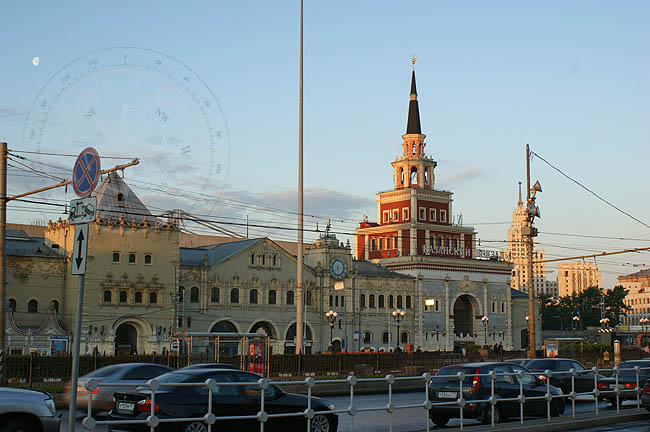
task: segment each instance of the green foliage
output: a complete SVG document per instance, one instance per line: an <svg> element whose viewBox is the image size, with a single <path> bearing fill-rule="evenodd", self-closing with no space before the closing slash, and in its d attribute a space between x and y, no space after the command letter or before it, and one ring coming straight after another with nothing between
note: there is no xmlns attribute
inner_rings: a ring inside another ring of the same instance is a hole
<svg viewBox="0 0 650 432"><path fill-rule="evenodd" d="M613 327L619 323L619 317L625 314L629 307L624 304L624 299L629 291L621 286L608 290L604 290L598 287L591 287L577 294L563 297L554 302L550 297L544 294L539 296L542 320L542 329L547 330L571 330L575 327L578 331L591 326L599 326L601 317L601 297L603 301L604 316L610 320L609 325ZM574 316L580 318L575 323L573 319Z"/></svg>

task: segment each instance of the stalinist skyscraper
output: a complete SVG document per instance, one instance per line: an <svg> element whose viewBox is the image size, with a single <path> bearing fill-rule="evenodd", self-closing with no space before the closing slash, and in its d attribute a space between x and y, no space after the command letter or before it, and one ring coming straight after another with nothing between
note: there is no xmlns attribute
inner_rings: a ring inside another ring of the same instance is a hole
<svg viewBox="0 0 650 432"><path fill-rule="evenodd" d="M528 292L529 273L528 269L526 237L522 233L523 228L527 225L527 210L522 200L521 185L521 181L519 184L519 198L517 206L513 212L512 221L512 225L508 230L508 250L502 253L502 259L511 262L514 266L511 277L511 287L524 292ZM535 261L545 260L545 252L543 249L539 250L533 249L533 281L534 293L537 297L540 293L545 293L553 297L557 297L556 289L552 289L553 292L549 292L548 285L546 279L546 268L545 263L535 263Z"/></svg>

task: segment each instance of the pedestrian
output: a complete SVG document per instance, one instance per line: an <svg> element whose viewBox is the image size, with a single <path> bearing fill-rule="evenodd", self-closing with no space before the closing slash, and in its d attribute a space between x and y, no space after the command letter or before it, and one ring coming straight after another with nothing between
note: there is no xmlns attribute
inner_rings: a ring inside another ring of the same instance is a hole
<svg viewBox="0 0 650 432"><path fill-rule="evenodd" d="M501 341L500 343L499 341L498 350L500 361L504 361L504 349Z"/></svg>
<svg viewBox="0 0 650 432"><path fill-rule="evenodd" d="M499 357L499 347L496 341L493 347L493 351L495 359L498 359Z"/></svg>
<svg viewBox="0 0 650 432"><path fill-rule="evenodd" d="M466 348L464 347L462 347L461 352L462 357L463 361L464 361L466 354Z"/></svg>

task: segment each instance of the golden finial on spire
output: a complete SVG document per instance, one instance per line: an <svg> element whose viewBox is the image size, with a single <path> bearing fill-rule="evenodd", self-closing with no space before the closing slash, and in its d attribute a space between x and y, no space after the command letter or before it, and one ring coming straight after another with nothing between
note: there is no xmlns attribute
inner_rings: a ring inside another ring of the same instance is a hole
<svg viewBox="0 0 650 432"><path fill-rule="evenodd" d="M417 60L417 58L414 54L412 57L412 61L413 69L414 71L414 66Z"/></svg>

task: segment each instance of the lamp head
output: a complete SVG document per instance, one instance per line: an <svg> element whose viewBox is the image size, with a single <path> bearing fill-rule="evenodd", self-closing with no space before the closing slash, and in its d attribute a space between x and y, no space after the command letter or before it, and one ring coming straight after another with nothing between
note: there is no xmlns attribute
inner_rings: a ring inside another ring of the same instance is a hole
<svg viewBox="0 0 650 432"><path fill-rule="evenodd" d="M527 208L527 211L529 215L530 216L534 218L534 217L541 218L541 214L538 206L534 205L535 204L530 203Z"/></svg>
<svg viewBox="0 0 650 432"><path fill-rule="evenodd" d="M532 188L533 191L538 192L542 192L542 188L540 183L538 182L540 181L536 181Z"/></svg>
<svg viewBox="0 0 650 432"><path fill-rule="evenodd" d="M405 315L405 311L400 311L400 314L403 318Z"/></svg>

